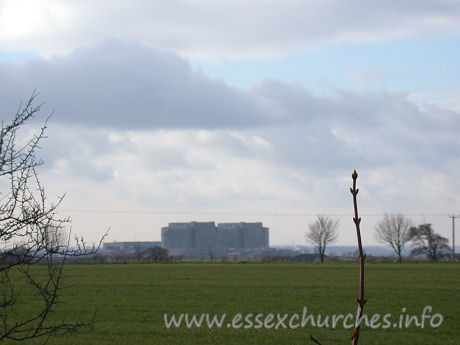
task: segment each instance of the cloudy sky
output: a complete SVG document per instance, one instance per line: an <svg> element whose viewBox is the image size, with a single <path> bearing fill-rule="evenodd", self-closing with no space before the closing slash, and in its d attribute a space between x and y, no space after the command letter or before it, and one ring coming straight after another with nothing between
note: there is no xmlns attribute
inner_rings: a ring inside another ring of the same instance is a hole
<svg viewBox="0 0 460 345"><path fill-rule="evenodd" d="M40 155L46 162L39 172L51 199L66 193L60 212L73 218L73 231L95 241L110 226L109 240L160 240L160 227L175 221L263 221L271 230L271 244L305 244L304 233L317 214L324 213L341 219L339 244L355 244L350 188L352 169L358 170L364 244L375 244L374 226L383 212L401 212L410 216L415 224L429 221L440 234L451 238L449 214L460 214L460 0L377 1L223 0L120 1L52 0L0 0L0 117L5 121L11 119L22 100L26 100L35 88L40 92L38 102L46 102L36 120L22 132L27 136L54 111Z"/></svg>

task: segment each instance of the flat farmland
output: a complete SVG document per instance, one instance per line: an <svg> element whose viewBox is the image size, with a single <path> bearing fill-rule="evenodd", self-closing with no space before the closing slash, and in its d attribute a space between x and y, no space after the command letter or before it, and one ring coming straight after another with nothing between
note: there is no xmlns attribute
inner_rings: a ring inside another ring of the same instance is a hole
<svg viewBox="0 0 460 345"><path fill-rule="evenodd" d="M177 264L123 264L67 265L65 269L65 288L62 292L61 302L52 315L53 319L73 322L89 320L96 311L94 329L78 331L67 335L57 335L49 340L49 344L111 344L201 344L275 344L279 345L310 344L309 334L313 334L323 345L349 344L353 329L345 327L354 323L357 305L356 301L359 291L359 265L355 263L282 263L278 264L242 263L181 263ZM361 327L360 344L373 345L395 344L400 345L460 344L460 265L447 263L431 264L426 263L392 264L368 263L366 267L366 299L365 313L370 321L374 315L373 324ZM194 314L198 321L202 314L208 314L210 320L215 315L223 325L208 327L205 316L201 327L187 327L184 315L178 328L171 322L169 329L165 324L165 313L169 323L173 314L177 323L181 314L188 314L188 322ZM406 328L405 321L415 315L420 323L424 308L426 316L423 329L413 321ZM33 299L23 305L25 313L34 303ZM353 319L344 320L348 314L353 314ZM40 344L42 341L29 341L28 344ZM310 316L306 323L301 322Z"/></svg>

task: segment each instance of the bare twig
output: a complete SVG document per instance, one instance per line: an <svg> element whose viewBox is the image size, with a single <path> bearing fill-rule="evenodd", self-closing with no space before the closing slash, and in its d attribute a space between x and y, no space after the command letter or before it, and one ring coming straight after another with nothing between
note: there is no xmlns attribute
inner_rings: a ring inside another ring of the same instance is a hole
<svg viewBox="0 0 460 345"><path fill-rule="evenodd" d="M317 339L310 334L310 336L309 334L310 340L311 340L315 343L319 345L322 345Z"/></svg>
<svg viewBox="0 0 460 345"><path fill-rule="evenodd" d="M356 183L358 175L355 169L352 174L353 186L350 190L353 196L354 214L353 220L355 224L357 236L358 246L358 250L359 254L358 256L360 264L360 291L358 299L357 299L359 307L358 305L357 321L361 320L362 315L363 313L364 305L367 301L364 296L364 262L366 257L363 253L361 237L360 226L361 219L358 215L357 199L357 195L359 191L356 187ZM358 323L355 327L355 329L351 339L352 339L352 345L357 345L359 337L360 324Z"/></svg>
<svg viewBox="0 0 460 345"><path fill-rule="evenodd" d="M358 175L355 169L352 174L353 184L352 188L350 188L350 192L352 193L353 197L354 215L353 220L355 224L357 236L358 248L358 256L360 264L360 289L359 296L357 300L358 304L357 321L360 321L363 313L364 305L367 301L364 296L364 264L366 256L363 252L362 245L361 237L360 226L361 219L358 214L357 195L360 190L356 188L356 184ZM352 345L358 345L359 333L360 327L360 323L356 324L352 337ZM322 345L319 341L310 334L310 340L319 345Z"/></svg>

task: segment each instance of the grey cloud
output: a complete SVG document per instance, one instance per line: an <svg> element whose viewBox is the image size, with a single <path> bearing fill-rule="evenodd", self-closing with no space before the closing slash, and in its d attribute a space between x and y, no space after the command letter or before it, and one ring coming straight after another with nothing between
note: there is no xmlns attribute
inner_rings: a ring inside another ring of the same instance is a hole
<svg viewBox="0 0 460 345"><path fill-rule="evenodd" d="M333 109L327 100L312 96L302 85L296 83L288 84L273 79L269 79L255 85L254 84L251 90L259 105L270 118L272 123L277 124L291 122L308 122L310 123L319 121L323 118L330 118L335 115Z"/></svg>
<svg viewBox="0 0 460 345"><path fill-rule="evenodd" d="M338 89L328 98L314 97L300 85L290 85L273 81L267 81L253 90L256 98L266 99L276 111L278 116L288 120L265 130L265 137L274 147L278 161L310 170L329 171L348 167L363 166L378 168L395 166L399 161L434 170L442 169L457 159L460 143L457 135L460 131L460 117L458 113L428 105L421 109L408 99L405 93L358 94Z"/></svg>
<svg viewBox="0 0 460 345"><path fill-rule="evenodd" d="M244 91L230 86L219 80L214 80L192 69L188 61L172 53L151 49L139 44L109 40L91 48L79 49L69 56L48 60L38 59L22 65L0 64L0 91L3 107L13 112L17 107L20 98L25 98L35 86L41 93L41 99L46 100L46 110L56 110L52 121L89 127L102 128L142 130L198 128L211 129L241 129L280 126L298 123L313 125L320 123L343 128L402 128L409 127L418 131L445 130L451 132L460 128L460 121L456 113L427 105L422 112L405 94L385 93L358 94L343 90L333 90L331 97L321 97L313 95L299 83L288 84L275 80L265 80Z"/></svg>
<svg viewBox="0 0 460 345"><path fill-rule="evenodd" d="M143 164L149 171L158 171L171 172L175 170L180 170L182 171L187 170L191 171L198 170L211 170L215 168L211 164L194 153L194 148L187 149L174 147L174 148L165 146L165 147L147 150L140 148L137 151L140 157L143 157ZM156 136L153 132L151 136Z"/></svg>
<svg viewBox="0 0 460 345"><path fill-rule="evenodd" d="M85 159L85 157L97 157L112 152L114 146L108 141L108 131L93 129L76 125L69 126L62 125L52 122L48 124L46 131L46 139L42 140L40 147L39 155L48 165L52 165L60 159L71 157L77 157L80 159ZM27 128L28 133L37 133L38 129L38 124ZM39 123L44 120L44 116L38 114L36 119Z"/></svg>
<svg viewBox="0 0 460 345"><path fill-rule="evenodd" d="M359 159L357 151L349 147L347 143L333 135L327 126L309 126L305 125L288 126L275 130L270 131L268 138L275 148L275 156L279 163L293 165L297 167L313 171L327 171L341 169L351 166ZM361 158L369 164L367 157Z"/></svg>
<svg viewBox="0 0 460 345"><path fill-rule="evenodd" d="M38 59L19 66L4 63L0 68L0 90L11 110L16 106L18 95L28 95L35 85L40 91L42 96L53 108L57 115L53 117L53 121L82 124L89 126L131 129L178 128L188 128L193 127L204 128L252 126L265 120L250 96L243 92L228 86L222 81L212 80L203 74L192 70L187 61L171 53L149 49L139 44L131 43L123 43L111 40L91 48L78 50L69 56L47 60Z"/></svg>
<svg viewBox="0 0 460 345"><path fill-rule="evenodd" d="M91 158L81 159L73 157L74 158L68 161L71 165L69 175L89 178L97 182L105 182L113 178L114 174L114 170L111 166L105 165L101 167L95 164L98 161Z"/></svg>
<svg viewBox="0 0 460 345"><path fill-rule="evenodd" d="M107 137L107 132L98 130L90 130L75 126L62 126L51 123L48 127L46 132L47 138L43 139L40 144L40 150L38 154L45 164L43 168L49 170L55 171L55 173L89 178L98 182L105 182L113 178L114 168L108 163L100 159L113 152L113 147ZM37 128L33 125L29 132L37 133Z"/></svg>

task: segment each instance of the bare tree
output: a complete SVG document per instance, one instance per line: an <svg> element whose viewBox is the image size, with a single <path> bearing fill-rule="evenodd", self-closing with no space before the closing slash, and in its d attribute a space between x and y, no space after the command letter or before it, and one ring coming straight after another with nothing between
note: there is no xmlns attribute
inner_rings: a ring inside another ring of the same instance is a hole
<svg viewBox="0 0 460 345"><path fill-rule="evenodd" d="M145 258L154 262L168 262L169 260L169 255L168 250L164 248L159 246L154 246L156 247L149 248L144 251L143 256Z"/></svg>
<svg viewBox="0 0 460 345"><path fill-rule="evenodd" d="M430 224L422 224L417 227L410 227L408 236L411 242L415 248L411 250L411 255L425 255L433 261L437 261L438 259L450 254L450 249L448 243L448 239L434 232Z"/></svg>
<svg viewBox="0 0 460 345"><path fill-rule="evenodd" d="M377 240L381 243L391 246L394 251L398 257L399 263L402 263L402 253L409 239L408 235L409 229L412 225L412 223L410 219L401 214L391 214L385 213L382 218L378 223L375 230L375 236Z"/></svg>
<svg viewBox="0 0 460 345"><path fill-rule="evenodd" d="M71 221L67 218L60 218L56 216L57 209L63 197L58 198L55 203L48 203L45 191L38 178L37 169L43 162L36 156L40 141L45 137L46 121L37 134L27 137L23 129L24 125L39 112L41 106L33 106L37 94L34 92L27 102L21 105L10 123L2 121L0 132L0 242L3 246L0 250L0 342L8 340L23 341L34 338L48 336L63 331L70 331L80 327L89 327L93 322L54 322L50 320L51 313L60 299L63 281L63 269L68 257L95 253L100 245L87 246L83 239L77 238L74 247L69 246L69 237L64 237L63 228ZM35 304L25 311L19 307L30 299L31 295L40 304ZM29 286L26 296L23 287Z"/></svg>
<svg viewBox="0 0 460 345"><path fill-rule="evenodd" d="M333 220L330 216L324 215L317 215L317 220L313 223L309 224L309 232L305 233L306 240L315 246L315 248L319 254L321 262L324 262L324 255L327 245L334 242L338 236L337 228L338 230L339 220Z"/></svg>

